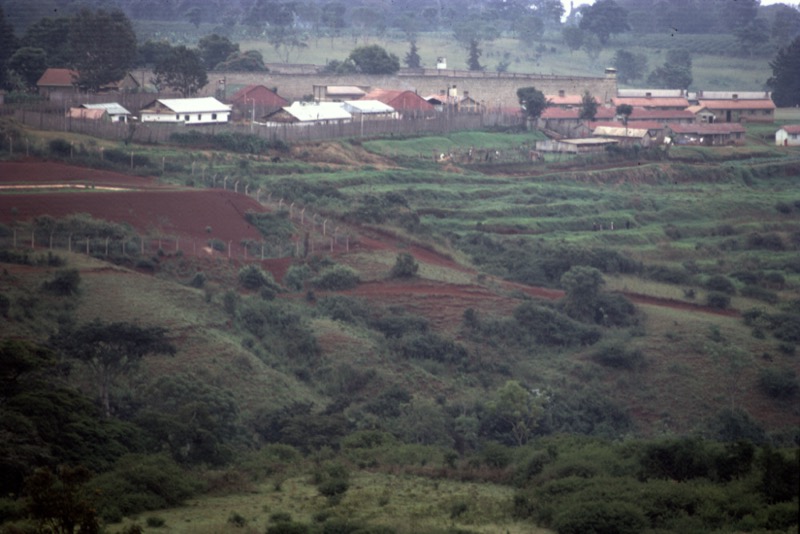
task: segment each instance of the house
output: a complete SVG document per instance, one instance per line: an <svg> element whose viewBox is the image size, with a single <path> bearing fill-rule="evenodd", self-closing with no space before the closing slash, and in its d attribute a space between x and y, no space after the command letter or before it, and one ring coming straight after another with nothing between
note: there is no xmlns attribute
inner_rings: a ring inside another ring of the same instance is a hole
<svg viewBox="0 0 800 534"><path fill-rule="evenodd" d="M71 119L92 120L99 121L110 122L109 116L105 109L88 109L81 107L71 107L67 112L67 117Z"/></svg>
<svg viewBox="0 0 800 534"><path fill-rule="evenodd" d="M352 100L341 103L342 108L346 111L351 114L354 120L394 119L398 118L399 114L392 107L377 100Z"/></svg>
<svg viewBox="0 0 800 534"><path fill-rule="evenodd" d="M231 112L231 107L220 102L214 97L201 97L199 98L165 99L155 100L144 107L140 112L140 118L141 122L177 123L189 125L196 125L222 123L228 122Z"/></svg>
<svg viewBox="0 0 800 534"><path fill-rule="evenodd" d="M287 106L271 113L262 118L262 122L268 125L289 124L302 124L302 125L348 123L352 121L352 115L344 109L341 103L335 102L294 102L291 106Z"/></svg>
<svg viewBox="0 0 800 534"><path fill-rule="evenodd" d="M355 86L337 86L313 85L313 96L315 101L320 102L328 101L337 102L342 102L348 100L355 100L363 98L367 92L366 88Z"/></svg>
<svg viewBox="0 0 800 534"><path fill-rule="evenodd" d="M740 124L736 123L714 123L712 124L671 124L667 125L667 132L671 137L672 143L679 145L694 145L721 146L735 144L743 144L745 140L746 129Z"/></svg>
<svg viewBox="0 0 800 534"><path fill-rule="evenodd" d="M800 146L800 123L795 125L786 125L777 130L775 137L777 146Z"/></svg>
<svg viewBox="0 0 800 534"><path fill-rule="evenodd" d="M229 102L241 117L246 117L252 119L266 115L283 107L289 105L289 101L263 85L247 85L235 93L229 98Z"/></svg>
<svg viewBox="0 0 800 534"><path fill-rule="evenodd" d="M690 103L684 91L679 89L618 89L616 97L612 98L612 104L614 107L625 104L630 105L635 108L667 110L685 110L690 104Z"/></svg>
<svg viewBox="0 0 800 534"><path fill-rule="evenodd" d="M581 108L583 105L583 95L571 94L566 94L563 90L555 95L545 95L546 100L549 104L549 107L552 107L566 109ZM597 98L593 96L594 101L595 101L599 107L602 103Z"/></svg>
<svg viewBox="0 0 800 534"><path fill-rule="evenodd" d="M98 103L96 104L83 104L79 107L86 110L102 110L106 112L108 120L111 122L128 122L132 114L124 107L117 103Z"/></svg>
<svg viewBox="0 0 800 534"><path fill-rule="evenodd" d="M470 113L480 113L482 110L482 104L471 97L466 90L462 99L458 103L458 108L459 112Z"/></svg>
<svg viewBox="0 0 800 534"><path fill-rule="evenodd" d="M99 92L103 93L112 92L131 93L138 92L141 86L141 85L131 73L127 73L123 78L115 82L106 85L100 88Z"/></svg>
<svg viewBox="0 0 800 534"><path fill-rule="evenodd" d="M59 99L65 96L78 93L78 89L75 83L79 75L77 71L63 68L47 68L37 82L37 86L39 94L50 99Z"/></svg>
<svg viewBox="0 0 800 534"><path fill-rule="evenodd" d="M536 151L541 152L550 152L580 154L604 152L608 147L617 145L619 140L600 138L580 138L578 139L563 139L559 140L551 139L536 142Z"/></svg>
<svg viewBox="0 0 800 534"><path fill-rule="evenodd" d="M443 90L441 95L431 95L423 98L428 102L439 112L444 111L447 99L447 98L444 94Z"/></svg>
<svg viewBox="0 0 800 534"><path fill-rule="evenodd" d="M377 100L390 106L400 113L401 117L418 116L428 116L433 115L436 111L433 105L428 102L416 93L409 90L396 90L374 89L365 95L362 100Z"/></svg>
<svg viewBox="0 0 800 534"><path fill-rule="evenodd" d="M700 105L692 105L687 108L695 117L695 122L703 124L713 123L715 119L715 114L704 106Z"/></svg>
<svg viewBox="0 0 800 534"><path fill-rule="evenodd" d="M594 137L617 140L621 146L629 147L634 146L648 147L655 141L647 128L637 128L622 126L597 126L592 133Z"/></svg>
<svg viewBox="0 0 800 534"><path fill-rule="evenodd" d="M665 123L656 121L639 121L634 124L629 123L626 125L620 120L611 121L589 122L584 124L577 132L581 137L587 137L593 135L596 128L601 127L620 128L643 129L647 130L652 142L659 144L663 142L666 127Z"/></svg>
<svg viewBox="0 0 800 534"><path fill-rule="evenodd" d="M751 122L770 123L774 122L775 105L772 100L769 92L742 92L738 93L718 92L697 92L697 104L703 106L714 115L714 122L734 123L739 122Z"/></svg>

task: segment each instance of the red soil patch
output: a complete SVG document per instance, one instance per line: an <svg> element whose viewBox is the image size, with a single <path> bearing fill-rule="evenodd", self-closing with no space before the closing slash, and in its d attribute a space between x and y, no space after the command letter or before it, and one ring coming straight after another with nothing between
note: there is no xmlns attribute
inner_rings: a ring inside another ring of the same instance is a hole
<svg viewBox="0 0 800 534"><path fill-rule="evenodd" d="M149 177L140 177L107 171L73 166L55 162L29 161L0 162L0 186L15 184L31 184L35 185L60 184L104 185L117 187L144 188L157 187L156 181Z"/></svg>

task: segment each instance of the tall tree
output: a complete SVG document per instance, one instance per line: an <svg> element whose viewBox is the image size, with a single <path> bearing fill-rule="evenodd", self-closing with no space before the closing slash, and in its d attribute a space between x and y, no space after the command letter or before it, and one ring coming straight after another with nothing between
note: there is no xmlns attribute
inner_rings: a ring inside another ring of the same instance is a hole
<svg viewBox="0 0 800 534"><path fill-rule="evenodd" d="M622 121L625 126L627 126L630 115L633 113L633 107L629 104L619 104L615 110L615 114L622 117Z"/></svg>
<svg viewBox="0 0 800 534"><path fill-rule="evenodd" d="M578 50L582 47L586 32L575 26L565 26L562 32L562 38L564 42L570 50L571 52Z"/></svg>
<svg viewBox="0 0 800 534"><path fill-rule="evenodd" d="M491 415L502 422L507 428L513 439L515 445L522 446L528 442L544 413L542 398L524 387L518 382L514 380L509 380L500 388L496 392L488 404L489 411Z"/></svg>
<svg viewBox="0 0 800 534"><path fill-rule="evenodd" d="M579 25L581 29L595 34L603 45L607 44L611 35L631 31L627 21L627 12L622 8L613 0L597 0L595 3L585 9Z"/></svg>
<svg viewBox="0 0 800 534"><path fill-rule="evenodd" d="M773 91L772 98L775 104L780 107L791 107L800 106L800 36L797 36L788 47L781 48L775 58L770 63L773 73L767 83L768 87Z"/></svg>
<svg viewBox="0 0 800 534"><path fill-rule="evenodd" d="M565 291L564 304L564 310L572 318L585 321L593 321L601 287L604 283L602 273L593 267L581 266L575 266L562 275L560 282Z"/></svg>
<svg viewBox="0 0 800 534"><path fill-rule="evenodd" d="M779 43L789 42L795 37L800 35L800 6L789 6L784 4L775 5L775 14L772 25L771 30L772 37Z"/></svg>
<svg viewBox="0 0 800 534"><path fill-rule="evenodd" d="M377 45L371 45L356 48L350 53L349 58L356 66L359 72L367 74L393 74L399 71L400 67L400 63L399 59L396 55L388 53L385 49Z"/></svg>
<svg viewBox="0 0 800 534"><path fill-rule="evenodd" d="M647 69L647 57L643 54L631 52L623 49L618 49L612 60L612 65L617 71L617 77L620 82L625 83L629 83L635 80L642 79Z"/></svg>
<svg viewBox="0 0 800 534"><path fill-rule="evenodd" d="M48 60L48 67L64 67L68 65L71 54L68 46L71 20L66 17L51 18L47 17L36 22L28 28L22 38L22 46L45 49Z"/></svg>
<svg viewBox="0 0 800 534"><path fill-rule="evenodd" d="M417 45L415 39L410 42L410 47L404 59L404 62L408 68L413 69L418 69L422 67L422 63L418 50Z"/></svg>
<svg viewBox="0 0 800 534"><path fill-rule="evenodd" d="M128 323L102 323L97 319L78 328L61 332L53 339L54 348L66 356L84 363L92 371L106 417L111 415L110 390L118 378L136 368L144 356L151 354L174 354L177 349L166 339L167 330L160 327L142 327Z"/></svg>
<svg viewBox="0 0 800 534"><path fill-rule="evenodd" d="M6 74L7 62L15 52L18 46L18 42L14 32L13 26L7 21L1 5L0 5L0 87L4 86L6 82Z"/></svg>
<svg viewBox="0 0 800 534"><path fill-rule="evenodd" d="M47 68L47 56L45 51L40 48L22 47L16 51L7 64L9 70L19 75L24 82L27 89L36 87L36 83Z"/></svg>
<svg viewBox="0 0 800 534"><path fill-rule="evenodd" d="M154 82L157 87L167 87L178 91L184 96L196 94L198 90L208 83L207 73L202 61L198 52L182 45L172 49L170 55L154 67Z"/></svg>
<svg viewBox="0 0 800 534"><path fill-rule="evenodd" d="M598 103L595 97L587 90L583 93L579 116L580 120L594 121L598 108Z"/></svg>
<svg viewBox="0 0 800 534"><path fill-rule="evenodd" d="M648 83L659 87L671 89L686 89L692 84L692 61L691 56L688 51L672 49L668 51L663 65L654 70L648 77Z"/></svg>
<svg viewBox="0 0 800 534"><path fill-rule="evenodd" d="M524 111L528 118L535 121L548 106L549 104L544 94L539 90L534 87L522 87L517 90L517 96L521 107Z"/></svg>
<svg viewBox="0 0 800 534"><path fill-rule="evenodd" d="M207 70L212 70L220 63L224 61L233 54L239 52L239 45L230 41L227 37L221 36L217 34L211 34L200 39L198 43L198 50L201 57Z"/></svg>
<svg viewBox="0 0 800 534"><path fill-rule="evenodd" d="M765 19L761 18L750 20L747 24L737 28L733 32L744 53L748 55L753 55L753 49L762 43L768 42L770 34L769 30L769 26Z"/></svg>
<svg viewBox="0 0 800 534"><path fill-rule="evenodd" d="M78 71L77 85L83 89L93 92L108 84L121 80L135 63L137 51L136 38L131 22L121 10L108 11L102 10L92 11L84 8L73 18L70 26L69 41L73 68Z"/></svg>

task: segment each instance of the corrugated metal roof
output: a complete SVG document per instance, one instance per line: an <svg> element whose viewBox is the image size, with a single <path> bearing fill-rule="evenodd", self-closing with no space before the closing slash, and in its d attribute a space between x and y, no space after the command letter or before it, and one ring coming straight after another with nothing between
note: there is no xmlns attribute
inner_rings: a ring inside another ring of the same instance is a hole
<svg viewBox="0 0 800 534"><path fill-rule="evenodd" d="M68 114L69 118L84 119L95 120L99 120L103 118L107 113L105 109L87 109L79 107L77 108L70 108Z"/></svg>
<svg viewBox="0 0 800 534"><path fill-rule="evenodd" d="M699 91L694 94L697 100L726 100L739 99L754 100L771 99L771 94L767 91Z"/></svg>
<svg viewBox="0 0 800 534"><path fill-rule="evenodd" d="M664 108L679 108L684 109L689 106L688 98L683 97L616 97L611 99L614 106L626 104L630 105L634 107L651 108L657 107Z"/></svg>
<svg viewBox="0 0 800 534"><path fill-rule="evenodd" d="M301 122L308 122L332 120L352 120L352 115L344 109L341 103L331 102L308 103L304 102L295 102L290 106L281 108Z"/></svg>
<svg viewBox="0 0 800 534"><path fill-rule="evenodd" d="M391 113L395 112L394 108L384 103L377 100L349 100L342 103L345 110L351 113L373 114Z"/></svg>
<svg viewBox="0 0 800 534"><path fill-rule="evenodd" d="M159 99L158 102L176 113L191 113L214 112L219 112L230 111L231 107L223 103L212 97L202 97L198 98L168 99Z"/></svg>
<svg viewBox="0 0 800 534"><path fill-rule="evenodd" d="M787 125L780 128L783 129L786 133L791 134L800 134L800 125Z"/></svg>
<svg viewBox="0 0 800 534"><path fill-rule="evenodd" d="M80 107L87 109L101 109L106 111L110 115L130 115L129 111L118 103L99 103L95 104L84 104Z"/></svg>
<svg viewBox="0 0 800 534"><path fill-rule="evenodd" d="M775 109L776 107L771 99L763 99L751 99L709 100L701 99L699 103L709 109L724 110L732 109L734 110L767 109Z"/></svg>
<svg viewBox="0 0 800 534"><path fill-rule="evenodd" d="M578 138L574 139L563 139L558 142L582 146L596 145L613 144L617 144L618 141L609 139L601 138Z"/></svg>
<svg viewBox="0 0 800 534"><path fill-rule="evenodd" d="M668 125L669 129L676 133L710 135L719 134L743 133L747 130L740 123L713 123L711 124L672 124Z"/></svg>
<svg viewBox="0 0 800 534"><path fill-rule="evenodd" d="M606 126L599 126L594 129L593 134L597 136L625 137L634 138L643 138L649 134L647 129L618 127Z"/></svg>
<svg viewBox="0 0 800 534"><path fill-rule="evenodd" d="M356 86L326 86L326 93L331 96L352 95L365 95L366 91Z"/></svg>
<svg viewBox="0 0 800 534"><path fill-rule="evenodd" d="M682 89L643 89L617 89L617 97L629 98L646 97L649 95L656 98L678 98L687 96Z"/></svg>

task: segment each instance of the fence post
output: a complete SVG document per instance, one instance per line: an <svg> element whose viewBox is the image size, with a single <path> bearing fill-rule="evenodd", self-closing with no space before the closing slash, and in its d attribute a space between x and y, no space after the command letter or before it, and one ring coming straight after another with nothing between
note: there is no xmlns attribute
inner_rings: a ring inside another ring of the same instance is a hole
<svg viewBox="0 0 800 534"><path fill-rule="evenodd" d="M177 253L180 249L179 242L179 236L176 236L176 246L175 250Z"/></svg>
<svg viewBox="0 0 800 534"><path fill-rule="evenodd" d="M261 244L261 258L263 261L264 257L264 255L265 245L263 241Z"/></svg>
<svg viewBox="0 0 800 534"><path fill-rule="evenodd" d="M90 253L90 240L88 236L87 235L86 242L86 254L89 255Z"/></svg>
<svg viewBox="0 0 800 534"><path fill-rule="evenodd" d="M108 236L105 240L105 256L108 257L109 245L109 240Z"/></svg>
<svg viewBox="0 0 800 534"><path fill-rule="evenodd" d="M68 236L68 251L71 252L71 239L72 235L71 232Z"/></svg>
<svg viewBox="0 0 800 534"><path fill-rule="evenodd" d="M230 259L232 255L231 245L232 241L230 239L228 242L228 258Z"/></svg>
<svg viewBox="0 0 800 534"><path fill-rule="evenodd" d="M141 255L144 255L144 236L140 237L140 250Z"/></svg>

